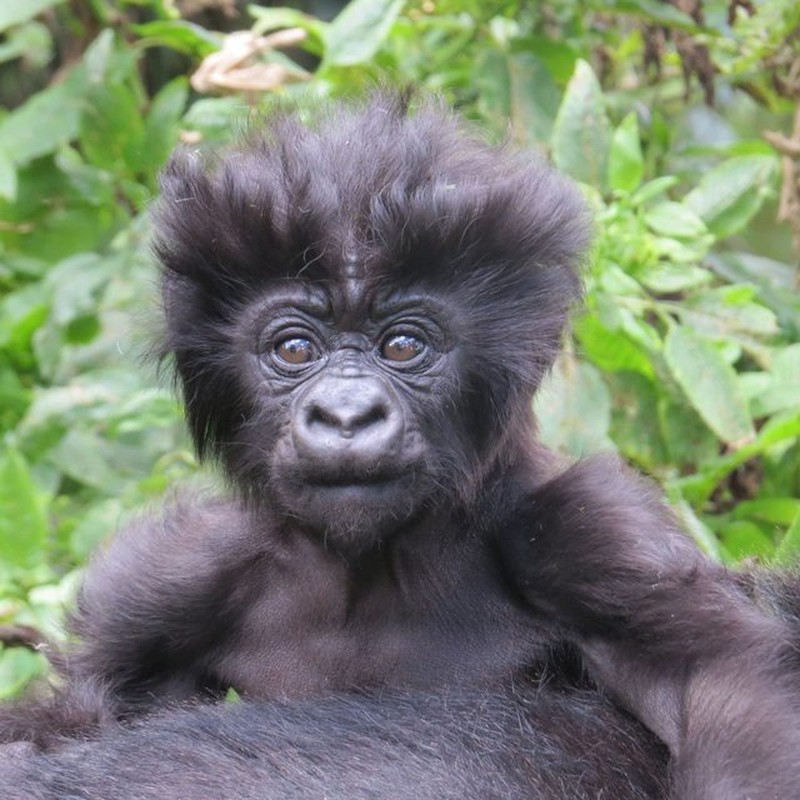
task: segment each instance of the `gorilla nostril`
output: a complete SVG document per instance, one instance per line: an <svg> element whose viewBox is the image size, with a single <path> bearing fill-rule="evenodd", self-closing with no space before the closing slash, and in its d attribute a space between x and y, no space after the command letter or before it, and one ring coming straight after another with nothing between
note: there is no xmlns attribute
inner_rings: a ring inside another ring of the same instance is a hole
<svg viewBox="0 0 800 800"><path fill-rule="evenodd" d="M356 429L366 428L374 424L384 421L388 418L388 413L386 407L382 404L380 404L368 409L363 413L354 417L352 420L348 421L348 429Z"/></svg>
<svg viewBox="0 0 800 800"><path fill-rule="evenodd" d="M319 382L305 398L302 414L303 422L309 430L314 429L319 432L336 433L347 438L352 437L374 427L379 427L392 418L391 399L387 396L385 388L379 383L371 379L335 378Z"/></svg>
<svg viewBox="0 0 800 800"><path fill-rule="evenodd" d="M326 407L323 403L315 402L307 409L306 420L309 427L317 426L331 429L346 438L350 438L368 428L386 421L390 414L385 404L379 403L365 407L359 404L335 408L331 407Z"/></svg>
<svg viewBox="0 0 800 800"><path fill-rule="evenodd" d="M337 414L333 411L325 408L317 403L312 403L306 411L306 422L308 426L320 425L324 427L339 428L340 424Z"/></svg>

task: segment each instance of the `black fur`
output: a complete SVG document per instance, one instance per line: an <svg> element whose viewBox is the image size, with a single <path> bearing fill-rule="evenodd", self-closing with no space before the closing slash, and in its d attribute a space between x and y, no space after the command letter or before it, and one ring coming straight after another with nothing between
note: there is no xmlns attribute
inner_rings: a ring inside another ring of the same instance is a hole
<svg viewBox="0 0 800 800"><path fill-rule="evenodd" d="M167 798L258 800L306 800L313 798L420 800L562 800L593 800L605 796L627 800L654 800L663 795L663 771L649 769L663 757L651 736L600 699L595 692L546 693L456 692L385 694L373 697L343 695L291 703L249 704L172 713L105 736L101 745L94 741L33 759L16 759L0 771L4 781L3 800L161 800ZM608 758L607 748L586 743L614 742L614 758Z"/></svg>
<svg viewBox="0 0 800 800"><path fill-rule="evenodd" d="M589 239L585 209L575 189L542 162L481 144L442 110L428 105L412 115L396 100L379 98L365 107L336 110L310 128L286 114L216 164L184 151L167 168L156 214L167 326L166 352L173 355L198 452L219 459L233 487L232 499L187 498L121 533L90 567L71 626L78 642L62 660L63 686L38 704L29 701L0 715L0 737L18 754L0 774L26 798L372 797L377 798L656 798L663 795L688 800L770 800L795 796L800 776L800 707L793 623L787 614L759 610L747 577L735 577L708 560L686 540L651 490L612 459L587 460L563 471L537 442L529 402L558 351L568 310L580 296L578 270ZM175 709L175 705L219 699L232 687L247 699L242 708ZM54 752L32 755L21 741ZM98 739L82 744L64 744L69 737Z"/></svg>

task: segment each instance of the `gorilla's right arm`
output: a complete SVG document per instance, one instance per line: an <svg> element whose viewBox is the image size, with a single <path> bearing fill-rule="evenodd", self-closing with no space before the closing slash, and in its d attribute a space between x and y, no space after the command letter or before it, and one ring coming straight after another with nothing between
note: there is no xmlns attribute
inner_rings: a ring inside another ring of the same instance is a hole
<svg viewBox="0 0 800 800"><path fill-rule="evenodd" d="M344 695L289 704L246 703L166 712L130 727L107 730L96 740L70 744L51 754L30 753L0 759L0 783L4 800L215 800L228 797L238 800L367 800L585 800L606 796L621 800L657 800L664 797L665 758L656 743L639 725L591 691L571 691L566 695L528 690L527 694L494 692L385 693L375 697Z"/></svg>

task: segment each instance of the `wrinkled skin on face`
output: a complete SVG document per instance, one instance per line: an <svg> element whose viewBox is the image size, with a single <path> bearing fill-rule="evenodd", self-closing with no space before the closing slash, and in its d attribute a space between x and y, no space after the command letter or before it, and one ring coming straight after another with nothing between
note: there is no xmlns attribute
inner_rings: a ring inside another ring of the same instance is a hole
<svg viewBox="0 0 800 800"><path fill-rule="evenodd" d="M458 357L443 304L420 296L371 296L355 282L347 299L319 287L288 281L265 294L246 316L240 339L249 390L257 396L258 422L251 427L261 445L265 487L272 499L292 520L322 536L333 546L353 551L374 546L376 537L389 536L419 513L437 492L437 475L445 476L440 454L445 451L443 438L456 426L447 420L445 408L458 408L458 383L453 379Z"/></svg>

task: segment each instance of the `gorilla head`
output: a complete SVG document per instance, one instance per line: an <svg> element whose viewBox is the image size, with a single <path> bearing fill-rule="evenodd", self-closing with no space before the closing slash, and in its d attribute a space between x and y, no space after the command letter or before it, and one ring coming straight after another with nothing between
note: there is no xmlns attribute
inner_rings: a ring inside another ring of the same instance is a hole
<svg viewBox="0 0 800 800"><path fill-rule="evenodd" d="M471 138L455 120L429 104L410 116L401 100L385 98L365 114L362 109L338 110L310 129L288 114L214 167L194 152L176 154L164 175L157 252L164 265L169 350L174 352L197 450L219 456L236 484L252 499L326 539L329 546L362 552L416 519L455 505L472 512L477 491L521 459L532 440L530 399L557 352L566 314L580 290L575 270L588 241L586 217L577 190L539 161L507 153Z"/></svg>

